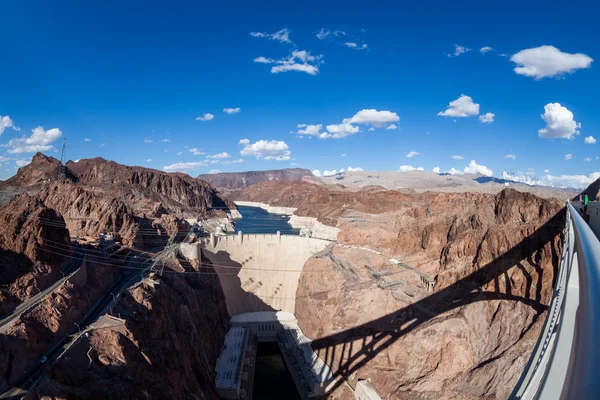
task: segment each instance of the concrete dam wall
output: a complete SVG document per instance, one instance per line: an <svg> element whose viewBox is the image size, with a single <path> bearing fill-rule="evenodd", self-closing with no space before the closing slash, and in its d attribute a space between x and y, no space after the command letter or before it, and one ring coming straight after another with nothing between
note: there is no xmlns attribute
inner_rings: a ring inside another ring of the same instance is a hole
<svg viewBox="0 0 600 400"><path fill-rule="evenodd" d="M290 235L266 234L238 234L225 236L213 236L203 239L198 243L182 245L181 251L188 259L200 259L200 252L212 262L218 274L224 292L229 313L233 316L242 313L262 311L282 311L295 313L295 300L298 281L304 265L308 258L325 249L331 242L327 240Z"/></svg>

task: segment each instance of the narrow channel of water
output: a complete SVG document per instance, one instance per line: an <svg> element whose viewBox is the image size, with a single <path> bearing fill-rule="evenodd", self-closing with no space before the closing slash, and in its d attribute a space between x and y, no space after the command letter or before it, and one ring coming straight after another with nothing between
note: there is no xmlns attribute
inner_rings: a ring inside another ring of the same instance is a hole
<svg viewBox="0 0 600 400"><path fill-rule="evenodd" d="M291 375L288 370L278 345L276 342L258 342L255 372L254 376L253 399L258 400L301 400Z"/></svg>
<svg viewBox="0 0 600 400"><path fill-rule="evenodd" d="M241 231L245 234L275 234L278 230L282 234L298 235L301 230L292 228L288 223L289 219L289 216L274 214L270 213L263 209L258 207L238 206L238 210L242 215L243 218L235 222L235 232Z"/></svg>

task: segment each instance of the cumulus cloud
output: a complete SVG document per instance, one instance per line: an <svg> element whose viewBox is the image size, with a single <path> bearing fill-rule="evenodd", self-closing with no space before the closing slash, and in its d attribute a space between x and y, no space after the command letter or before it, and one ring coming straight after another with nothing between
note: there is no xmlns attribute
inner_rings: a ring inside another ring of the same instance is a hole
<svg viewBox="0 0 600 400"><path fill-rule="evenodd" d="M385 128L388 130L394 130L399 128L394 124L392 124L387 127Z"/></svg>
<svg viewBox="0 0 600 400"><path fill-rule="evenodd" d="M485 166L483 165L479 165L473 160L472 159L468 166L463 169L464 173L469 174L481 174L487 176L491 176L493 175L493 171Z"/></svg>
<svg viewBox="0 0 600 400"><path fill-rule="evenodd" d="M201 121L209 121L214 119L214 115L210 113L206 113L201 116L198 116L196 119L196 120Z"/></svg>
<svg viewBox="0 0 600 400"><path fill-rule="evenodd" d="M400 118L397 113L386 110L379 111L375 109L363 109L354 115L352 118L343 120L344 123L369 124L373 125L377 127L382 127L389 123L399 122Z"/></svg>
<svg viewBox="0 0 600 400"><path fill-rule="evenodd" d="M307 124L298 124L297 126L298 130L295 132L289 132L291 133L301 135L308 135L312 136L321 137L321 134L322 124L313 124L315 125Z"/></svg>
<svg viewBox="0 0 600 400"><path fill-rule="evenodd" d="M584 141L587 144L596 144L596 140L593 136L589 136L585 138Z"/></svg>
<svg viewBox="0 0 600 400"><path fill-rule="evenodd" d="M164 166L163 169L164 170L168 172L172 172L176 171L183 172L197 169L201 167L205 167L208 165L202 162L183 162L181 163L177 163L170 165Z"/></svg>
<svg viewBox="0 0 600 400"><path fill-rule="evenodd" d="M231 115L232 114L238 113L242 110L239 107L237 108L224 108L223 111L224 112Z"/></svg>
<svg viewBox="0 0 600 400"><path fill-rule="evenodd" d="M222 153L215 154L213 155L207 156L207 158L214 159L224 159L231 158L231 156L230 154L226 152L222 152Z"/></svg>
<svg viewBox="0 0 600 400"><path fill-rule="evenodd" d="M223 161L220 163L227 165L232 164L236 164L243 163L244 161L244 159L240 158L238 159L236 159Z"/></svg>
<svg viewBox="0 0 600 400"><path fill-rule="evenodd" d="M537 80L547 77L552 77L559 76L566 73L572 73L578 69L589 68L594 59L582 53L572 54L563 52L553 46L544 45L539 47L522 50L515 54L509 58L518 66L513 70L518 74L534 78Z"/></svg>
<svg viewBox="0 0 600 400"><path fill-rule="evenodd" d="M263 57L258 57L252 60L257 63L268 64L278 64L271 67L271 73L279 73L293 71L304 72L315 76L319 71L318 65L322 63L323 55L314 56L305 50L293 50L289 56L279 60Z"/></svg>
<svg viewBox="0 0 600 400"><path fill-rule="evenodd" d="M320 177L321 175L320 171L318 170L313 170L312 173L314 176Z"/></svg>
<svg viewBox="0 0 600 400"><path fill-rule="evenodd" d="M329 134L322 135L321 139L322 138L329 138L340 139L353 134L359 132L359 127L358 127L346 122L341 123L343 124L337 124L327 125L326 128Z"/></svg>
<svg viewBox="0 0 600 400"><path fill-rule="evenodd" d="M364 43L360 44L360 45L354 42L348 42L344 43L344 45L350 48L358 50L364 50L368 48L368 46Z"/></svg>
<svg viewBox="0 0 600 400"><path fill-rule="evenodd" d="M457 57L462 54L467 52L471 51L471 49L457 44L455 44L455 50L453 54L449 53L446 55L449 57Z"/></svg>
<svg viewBox="0 0 600 400"><path fill-rule="evenodd" d="M354 168L350 166L349 166L346 171L350 172L354 172L363 171L363 169L359 167Z"/></svg>
<svg viewBox="0 0 600 400"><path fill-rule="evenodd" d="M151 139L144 139L144 143L149 144L147 143L151 143L154 141Z"/></svg>
<svg viewBox="0 0 600 400"><path fill-rule="evenodd" d="M86 142L91 142L91 139L87 138L84 138L83 141Z"/></svg>
<svg viewBox="0 0 600 400"><path fill-rule="evenodd" d="M586 162L590 162L591 160L591 158L589 157L587 157L583 160Z"/></svg>
<svg viewBox="0 0 600 400"><path fill-rule="evenodd" d="M243 139L239 140L238 144L241 145L246 145L250 143L250 140L248 139Z"/></svg>
<svg viewBox="0 0 600 400"><path fill-rule="evenodd" d="M420 155L420 153L415 151L410 151L410 152L406 154L407 159L408 158L411 158L415 156Z"/></svg>
<svg viewBox="0 0 600 400"><path fill-rule="evenodd" d="M20 128L16 127L14 124L13 120L8 116L0 116L0 136L1 136L5 129L9 128L19 132Z"/></svg>
<svg viewBox="0 0 600 400"><path fill-rule="evenodd" d="M342 153L341 156L341 157L345 157L348 155L346 153Z"/></svg>
<svg viewBox="0 0 600 400"><path fill-rule="evenodd" d="M495 114L489 112L485 114L478 117L479 121L483 123L490 123L494 121Z"/></svg>
<svg viewBox="0 0 600 400"><path fill-rule="evenodd" d="M453 117L468 117L480 114L479 113L480 105L473 102L472 97L462 94L459 98L449 103L448 108L444 111L437 114L438 116Z"/></svg>
<svg viewBox="0 0 600 400"><path fill-rule="evenodd" d="M283 29L279 31L271 34L270 34L258 32L251 32L250 35L254 37L262 38L266 38L270 40L274 40L278 41L282 43L292 43L290 39L289 40L289 35L290 31L287 29Z"/></svg>
<svg viewBox="0 0 600 400"><path fill-rule="evenodd" d="M52 143L62 136L62 132L57 128L46 130L40 126L32 129L32 135L19 138L12 139L4 146L10 148L7 153L15 154L46 151L52 149L53 147Z"/></svg>
<svg viewBox="0 0 600 400"><path fill-rule="evenodd" d="M424 168L420 167L417 168L410 165L404 165L400 166L398 171L401 172L416 171L414 170L420 171L424 171Z"/></svg>
<svg viewBox="0 0 600 400"><path fill-rule="evenodd" d="M453 168L452 168L446 172L451 175L462 175L463 173L463 172L457 169Z"/></svg>
<svg viewBox="0 0 600 400"><path fill-rule="evenodd" d="M452 159L459 160L465 159L463 158L465 157L458 155L454 155L453 154Z"/></svg>
<svg viewBox="0 0 600 400"><path fill-rule="evenodd" d="M557 138L573 139L575 135L579 133L578 129L581 128L581 123L576 122L574 119L573 113L559 103L549 103L544 108L544 113L540 116L547 124L545 128L537 130L539 137L552 139Z"/></svg>
<svg viewBox="0 0 600 400"><path fill-rule="evenodd" d="M148 163L152 162L152 159L147 159L146 162Z"/></svg>
<svg viewBox="0 0 600 400"><path fill-rule="evenodd" d="M160 142L165 143L169 143L170 141L170 139L166 138L164 138L160 140Z"/></svg>
<svg viewBox="0 0 600 400"><path fill-rule="evenodd" d="M440 172L440 167L435 167L431 170L434 172L439 174Z"/></svg>
<svg viewBox="0 0 600 400"><path fill-rule="evenodd" d="M558 176L546 175L541 178L543 181L549 184L554 185L577 188L582 188L586 187L593 182L600 178L600 172L594 172L587 176L585 175L560 175Z"/></svg>
<svg viewBox="0 0 600 400"><path fill-rule="evenodd" d="M491 47L489 46L485 46L479 49L481 50L479 50L482 54L486 54L485 53L495 50Z"/></svg>
<svg viewBox="0 0 600 400"><path fill-rule="evenodd" d="M194 155L202 155L207 154L201 149L196 148L192 148L187 150L192 153Z"/></svg>
<svg viewBox="0 0 600 400"><path fill-rule="evenodd" d="M290 160L291 156L291 152L287 144L283 141L279 141L273 140L269 141L265 140L260 140L251 144L250 143L244 144L244 148L240 152L242 156L254 156L258 159L272 160L283 161Z"/></svg>
<svg viewBox="0 0 600 400"><path fill-rule="evenodd" d="M508 154L506 155L502 158L507 159L514 159L512 160L516 159L516 155L512 154Z"/></svg>
<svg viewBox="0 0 600 400"><path fill-rule="evenodd" d="M18 167L22 167L27 165L30 164L31 160L19 159L21 160L16 160L15 163L17 166Z"/></svg>
<svg viewBox="0 0 600 400"><path fill-rule="evenodd" d="M564 159L566 160L570 160L572 159L572 155L573 154L569 153L565 155Z"/></svg>
<svg viewBox="0 0 600 400"><path fill-rule="evenodd" d="M335 170L324 170L323 172L323 176L332 176L337 174L339 173ZM345 171L341 170L340 173Z"/></svg>
<svg viewBox="0 0 600 400"><path fill-rule="evenodd" d="M209 171L209 174L217 174L221 172L221 171L217 169L213 169Z"/></svg>

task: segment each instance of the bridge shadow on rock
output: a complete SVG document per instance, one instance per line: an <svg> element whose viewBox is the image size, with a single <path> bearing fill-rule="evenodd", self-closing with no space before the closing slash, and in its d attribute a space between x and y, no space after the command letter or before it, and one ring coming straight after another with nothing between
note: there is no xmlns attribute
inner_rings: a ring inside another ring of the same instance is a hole
<svg viewBox="0 0 600 400"><path fill-rule="evenodd" d="M500 256L469 275L442 289L410 305L377 319L328 336L313 340L312 347L330 367L336 380L334 387L339 386L347 379L402 337L441 314L472 303L496 300L505 300L521 302L535 310L534 323L547 308L542 302L542 282L543 274L539 251L550 242L552 266L552 288L556 279L561 256L551 243L562 233L565 217L565 210L563 209L532 234ZM523 274L528 286L523 297L512 293L511 282L508 271L515 267ZM520 262L525 259L537 270L536 291L532 294L530 289L533 279ZM484 291L484 286L493 287L493 291ZM546 277L546 290L550 283ZM500 282L505 281L504 287Z"/></svg>

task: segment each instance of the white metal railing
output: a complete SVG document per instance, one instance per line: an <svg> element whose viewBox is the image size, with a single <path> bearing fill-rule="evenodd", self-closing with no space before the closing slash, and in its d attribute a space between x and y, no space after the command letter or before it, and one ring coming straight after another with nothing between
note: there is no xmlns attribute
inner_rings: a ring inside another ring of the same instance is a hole
<svg viewBox="0 0 600 400"><path fill-rule="evenodd" d="M554 292L542 332L528 364L522 376L511 395L510 399L600 399L600 243L591 229L572 205L567 203L566 224L561 262Z"/></svg>

